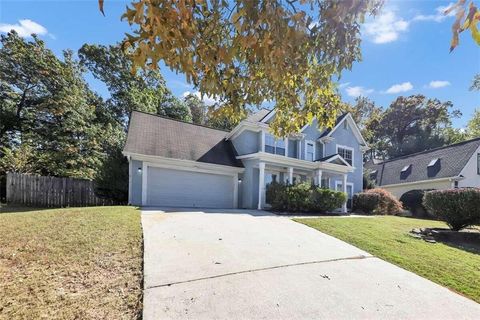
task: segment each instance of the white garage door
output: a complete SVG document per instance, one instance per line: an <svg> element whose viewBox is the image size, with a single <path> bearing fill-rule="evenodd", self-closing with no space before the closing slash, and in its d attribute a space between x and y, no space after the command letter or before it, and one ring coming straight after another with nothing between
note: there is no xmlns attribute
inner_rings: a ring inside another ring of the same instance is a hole
<svg viewBox="0 0 480 320"><path fill-rule="evenodd" d="M152 167L148 167L147 188L147 205L156 206L219 208L232 208L234 196L234 181L232 176L168 169Z"/></svg>

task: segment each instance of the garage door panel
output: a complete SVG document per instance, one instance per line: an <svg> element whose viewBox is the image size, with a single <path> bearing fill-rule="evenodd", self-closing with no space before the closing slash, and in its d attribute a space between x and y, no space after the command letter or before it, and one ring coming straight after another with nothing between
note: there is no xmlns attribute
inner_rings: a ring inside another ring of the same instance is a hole
<svg viewBox="0 0 480 320"><path fill-rule="evenodd" d="M148 167L147 190L147 205L183 207L227 208L233 207L233 199L234 189L232 176L168 169L162 168Z"/></svg>

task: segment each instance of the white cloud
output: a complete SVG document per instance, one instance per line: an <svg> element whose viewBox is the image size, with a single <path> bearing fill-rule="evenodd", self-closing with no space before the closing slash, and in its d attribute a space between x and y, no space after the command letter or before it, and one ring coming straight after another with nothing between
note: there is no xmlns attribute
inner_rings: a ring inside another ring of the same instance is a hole
<svg viewBox="0 0 480 320"><path fill-rule="evenodd" d="M409 91L413 89L413 85L409 82L403 82L405 83L397 84L396 84L387 89L385 93L391 94L395 94Z"/></svg>
<svg viewBox="0 0 480 320"><path fill-rule="evenodd" d="M442 88L450 85L452 84L448 81L434 80L436 81L431 81L428 86L430 88L436 89L437 88Z"/></svg>
<svg viewBox="0 0 480 320"><path fill-rule="evenodd" d="M338 88L341 89L346 87L351 83L349 82L344 82L346 83L342 83L338 85Z"/></svg>
<svg viewBox="0 0 480 320"><path fill-rule="evenodd" d="M186 90L183 94L183 97L185 97L191 94L196 96L200 99L206 104L204 105L210 106L215 104L219 102L219 100L215 97L204 95L203 94L203 99L201 93L198 91L193 92L187 91Z"/></svg>
<svg viewBox="0 0 480 320"><path fill-rule="evenodd" d="M450 3L446 6L440 6L435 9L435 13L433 14L427 15L419 14L415 16L412 20L413 21L428 21L441 22L448 18L449 17L451 17L455 15L455 10L452 11L445 15L445 11L455 5L453 4L455 3Z"/></svg>
<svg viewBox="0 0 480 320"><path fill-rule="evenodd" d="M372 89L367 89L363 87L359 86L355 86L353 87L348 87L345 89L348 95L351 97L366 96L375 91Z"/></svg>
<svg viewBox="0 0 480 320"><path fill-rule="evenodd" d="M392 42L397 40L400 34L407 31L409 26L409 22L401 18L396 16L396 13L392 10L387 9L373 20L372 22L365 23L365 33L371 38L374 43L381 44Z"/></svg>
<svg viewBox="0 0 480 320"><path fill-rule="evenodd" d="M27 19L19 20L19 23L15 24L8 24L0 23L0 33L7 33L11 31L11 30L15 30L21 37L29 37L32 35L30 34L44 35L48 34L48 30L43 26L31 20Z"/></svg>

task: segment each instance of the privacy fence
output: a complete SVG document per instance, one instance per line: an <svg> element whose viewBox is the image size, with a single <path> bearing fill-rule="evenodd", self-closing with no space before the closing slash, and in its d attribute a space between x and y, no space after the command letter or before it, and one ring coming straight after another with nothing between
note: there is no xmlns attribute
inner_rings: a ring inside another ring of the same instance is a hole
<svg viewBox="0 0 480 320"><path fill-rule="evenodd" d="M94 182L89 180L43 176L15 173L7 173L6 190L6 199L7 203L23 204L28 206L51 207L73 207L86 206L109 205L116 204L111 200L98 197L95 193Z"/></svg>

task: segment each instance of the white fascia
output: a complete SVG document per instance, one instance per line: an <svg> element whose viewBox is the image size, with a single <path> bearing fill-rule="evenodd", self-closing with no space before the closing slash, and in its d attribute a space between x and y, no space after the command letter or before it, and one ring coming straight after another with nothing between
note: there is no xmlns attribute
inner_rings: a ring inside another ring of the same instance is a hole
<svg viewBox="0 0 480 320"><path fill-rule="evenodd" d="M315 162L292 158L287 157L279 155L272 154L264 152L259 152L245 155L237 156L237 159L244 160L249 160L251 159L268 162L276 165L285 166L291 166L298 167L309 170L324 169L338 172L343 173L353 172L355 168L346 163L346 165L342 165L326 162L321 162L319 161Z"/></svg>
<svg viewBox="0 0 480 320"><path fill-rule="evenodd" d="M243 131L248 130L256 132L260 132L260 131L268 129L268 124L259 123L246 121L245 120L241 122L240 123L226 135L225 140L229 140L233 139L242 133Z"/></svg>
<svg viewBox="0 0 480 320"><path fill-rule="evenodd" d="M201 162L190 160L169 158L158 156L145 155L133 153L123 152L124 156L129 156L133 159L137 160L142 161L150 166L158 166L173 169L183 170L188 169L191 171L207 172L232 175L244 172L244 168Z"/></svg>

